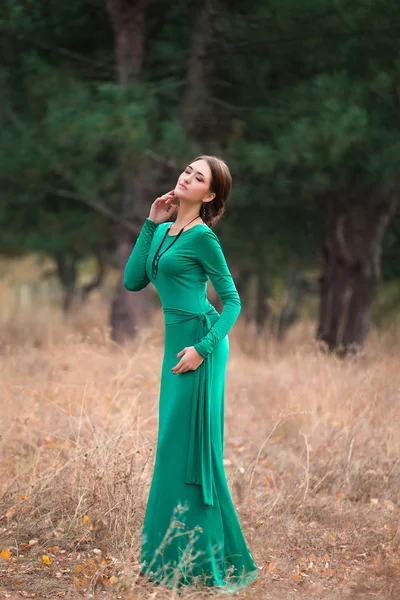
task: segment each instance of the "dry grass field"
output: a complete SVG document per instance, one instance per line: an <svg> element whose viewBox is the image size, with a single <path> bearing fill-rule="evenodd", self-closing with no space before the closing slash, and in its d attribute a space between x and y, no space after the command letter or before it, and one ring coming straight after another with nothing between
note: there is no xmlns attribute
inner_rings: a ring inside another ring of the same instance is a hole
<svg viewBox="0 0 400 600"><path fill-rule="evenodd" d="M97 295L86 306L75 310L69 320L63 320L54 302L19 298L3 280L0 294L0 408L1 412L0 463L0 598L41 598L170 599L179 597L177 592L148 584L138 577L141 527L151 475L157 434L157 413L163 337L162 314L156 313L153 326L141 329L135 342L123 348L111 343L107 326L107 304ZM283 345L257 341L239 318L230 335L231 349L226 382L225 427L225 467L232 495L249 545L260 570L260 578L235 596L242 599L288 600L300 597L309 600L394 600L400 598L400 326L394 324L389 332L371 334L367 349L356 359L339 360L320 351L312 340L312 326L295 327ZM180 592L187 598L206 598L208 593L191 589ZM210 597L224 596L211 590Z"/></svg>

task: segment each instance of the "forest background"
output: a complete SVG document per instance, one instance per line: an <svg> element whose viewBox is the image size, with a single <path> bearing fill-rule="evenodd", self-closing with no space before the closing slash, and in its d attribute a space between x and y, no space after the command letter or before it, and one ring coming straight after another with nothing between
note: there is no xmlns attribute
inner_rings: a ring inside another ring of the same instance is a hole
<svg viewBox="0 0 400 600"><path fill-rule="evenodd" d="M93 280L85 282L84 298L101 283L108 268L117 267L121 274L110 304L110 324L115 341L134 334L136 324L148 317L150 288L133 297L123 289L121 272L152 200L173 185L185 162L200 152L222 155L232 170L234 187L224 220L217 227L244 303L244 316L260 330L270 323L280 337L297 316L305 295L313 296L317 336L330 347L361 345L366 337L383 267L385 294L375 315L378 325L389 325L399 303L399 218L398 197L400 96L398 39L399 3L367 0L326 2L308 0L300 5L293 1L219 2L103 2L74 0L70 2L4 2L1 16L2 52L2 134L0 175L2 186L0 250L5 257L33 253L50 258L62 289L64 308L67 312L77 290L82 266L89 257L97 263Z"/></svg>
<svg viewBox="0 0 400 600"><path fill-rule="evenodd" d="M266 584L276 583L276 597L333 597L339 588L343 598L395 597L400 560L396 550L400 474L398 462L398 354L400 285L400 51L400 5L394 0L201 0L68 0L3 0L0 6L1 96L0 187L0 332L4 470L2 491L3 557L8 567L23 555L20 545L38 539L39 556L49 556L45 540L62 539L71 561L77 561L77 540L89 542L101 528L114 553L136 552L149 476L149 450L155 439L158 368L161 357L161 324L157 297L151 285L134 295L123 288L123 269L154 198L172 188L186 162L201 153L217 154L228 162L235 184L223 219L215 226L242 300L242 312L233 335L227 418L226 465L238 509L242 511L259 560L266 563ZM130 591L136 572L99 561L75 573L74 587L88 590L113 579ZM121 468L135 492L135 503L126 505L127 490L117 486ZM264 530L270 517L276 525L266 552ZM121 453L119 466L112 461L119 443ZM360 533L360 516L371 525ZM304 544L303 520L311 525ZM128 469L133 452L135 469ZM219 307L211 288L209 297Z"/></svg>

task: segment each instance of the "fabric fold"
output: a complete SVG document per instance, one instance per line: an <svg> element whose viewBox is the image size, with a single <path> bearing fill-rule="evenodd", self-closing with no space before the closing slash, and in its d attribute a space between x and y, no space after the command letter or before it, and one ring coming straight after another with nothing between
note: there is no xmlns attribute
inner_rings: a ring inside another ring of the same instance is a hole
<svg viewBox="0 0 400 600"><path fill-rule="evenodd" d="M211 439L211 394L210 383L212 379L213 358L211 352L194 372L194 395L191 414L189 437L189 445L185 475L185 483L201 486L204 505L214 505L213 492L214 473L213 473ZM163 308L165 316L165 325L180 323L193 319L198 318L197 341L199 341L205 336L212 326L211 319L212 314L219 314L213 307L205 312L193 312L172 308Z"/></svg>

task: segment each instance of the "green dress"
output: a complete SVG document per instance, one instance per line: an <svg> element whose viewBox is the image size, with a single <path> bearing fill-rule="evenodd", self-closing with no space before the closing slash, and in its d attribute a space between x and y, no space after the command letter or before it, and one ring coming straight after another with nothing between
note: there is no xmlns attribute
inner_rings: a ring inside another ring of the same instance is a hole
<svg viewBox="0 0 400 600"><path fill-rule="evenodd" d="M223 463L224 413L224 391L226 367L229 353L228 333L240 313L241 303L217 236L206 224L199 224L185 230L160 259L157 275L153 278L152 265L153 258L171 222L157 224L146 218L125 269L124 284L128 290L139 291L152 282L157 289L164 313L165 343L161 374L157 446L153 474L142 531L141 574L155 582L178 588L184 584L194 586L219 586L230 592L235 592L255 579L259 573L244 538L229 490ZM199 368L175 375L171 370L182 358L175 355L188 346L193 346L204 359ZM209 277L224 306L220 315L207 299L207 282ZM175 236L167 234L160 252L172 243Z"/></svg>

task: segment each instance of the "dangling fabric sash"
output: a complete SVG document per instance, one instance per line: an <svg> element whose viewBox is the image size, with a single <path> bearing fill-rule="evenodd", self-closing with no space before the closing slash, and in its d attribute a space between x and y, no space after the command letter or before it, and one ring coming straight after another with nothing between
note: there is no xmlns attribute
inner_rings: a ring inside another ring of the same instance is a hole
<svg viewBox="0 0 400 600"><path fill-rule="evenodd" d="M194 390L189 437L189 448L186 466L185 483L198 485L202 486L202 493L204 504L213 506L213 476L211 442L211 388L213 360L211 352L194 372ZM200 341L208 332L212 325L210 315L219 313L212 307L209 311L197 313L173 308L163 308L165 316L165 325L181 323L196 318L198 319L198 327L196 343Z"/></svg>

